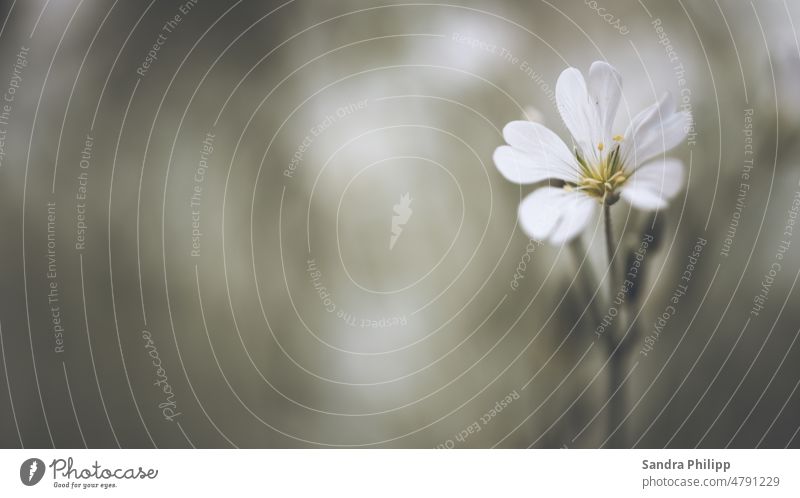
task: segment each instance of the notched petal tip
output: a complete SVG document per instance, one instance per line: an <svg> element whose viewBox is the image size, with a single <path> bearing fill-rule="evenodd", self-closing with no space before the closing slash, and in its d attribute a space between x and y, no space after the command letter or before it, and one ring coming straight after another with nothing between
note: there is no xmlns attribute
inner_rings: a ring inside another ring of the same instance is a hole
<svg viewBox="0 0 800 498"><path fill-rule="evenodd" d="M586 226L591 218L597 204L594 200L579 192L571 191L553 187L543 187L535 191L524 199L519 208L519 218L522 229L531 239L546 241L555 245L560 245L574 239Z"/></svg>
<svg viewBox="0 0 800 498"><path fill-rule="evenodd" d="M558 80L560 80L563 78L576 78L582 81L584 80L583 75L580 70L571 66L564 69L560 74Z"/></svg>
<svg viewBox="0 0 800 498"><path fill-rule="evenodd" d="M573 138L585 157L596 159L600 158L595 146L603 139L603 125L597 107L590 97L586 81L582 73L575 68L571 67L562 71L556 83L556 89L555 93L557 106L562 119L569 130Z"/></svg>
<svg viewBox="0 0 800 498"><path fill-rule="evenodd" d="M520 225L524 233L532 239L542 241L546 240L556 225L560 216L558 205L558 200L561 194L561 190L553 187L544 187L536 190L523 199L518 208L518 216Z"/></svg>
<svg viewBox="0 0 800 498"><path fill-rule="evenodd" d="M519 142L529 142L535 139L534 133L531 132L530 124L534 124L530 121L520 120L509 121L504 127L502 131L504 140L509 144L519 147Z"/></svg>
<svg viewBox="0 0 800 498"><path fill-rule="evenodd" d="M676 196L681 190L684 184L684 169L682 161L675 159L666 159L650 162L640 167L631 177L621 190L620 196L633 206L643 210L653 210L666 208L669 200Z"/></svg>
<svg viewBox="0 0 800 498"><path fill-rule="evenodd" d="M645 108L632 119L625 133L625 140L623 144L623 155L630 164L630 169L634 170L651 158L664 154L681 143L687 137L692 125L691 114L686 111L678 110L671 92L665 92L660 101Z"/></svg>
<svg viewBox="0 0 800 498"><path fill-rule="evenodd" d="M591 64L589 72L590 77L609 77L620 85L622 84L622 78L620 73L614 66L607 62L599 59Z"/></svg>
<svg viewBox="0 0 800 498"><path fill-rule="evenodd" d="M498 170L504 178L514 183L521 184L530 184L540 180L541 178L533 172L530 162L521 151L515 150L512 146L504 145L496 148L493 154L493 161Z"/></svg>
<svg viewBox="0 0 800 498"><path fill-rule="evenodd" d="M578 166L575 158L561 139L553 132L543 125L527 121L517 121L509 122L503 129L504 138L508 144L509 149L499 148L494 152L494 160L497 167L506 178L517 183L531 183L547 179L557 179L565 181L576 181Z"/></svg>
<svg viewBox="0 0 800 498"><path fill-rule="evenodd" d="M612 129L622 95L622 78L619 72L611 65L604 61L596 61L591 65L588 78L588 89L590 98L602 128L602 140L608 140L612 135Z"/></svg>

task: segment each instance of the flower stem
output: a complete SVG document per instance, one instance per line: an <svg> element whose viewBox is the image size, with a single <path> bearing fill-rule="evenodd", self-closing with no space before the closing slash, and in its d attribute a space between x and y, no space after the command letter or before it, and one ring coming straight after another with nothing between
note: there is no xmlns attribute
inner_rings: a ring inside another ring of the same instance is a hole
<svg viewBox="0 0 800 498"><path fill-rule="evenodd" d="M602 314L599 308L600 304L599 300L594 298L595 292L597 285L593 277L593 273L591 267L583 268L584 261L588 266L592 265L586 256L587 250L580 237L576 237L570 244L570 247L576 269L577 285L579 293L579 299L588 303L588 308L589 318L593 326L601 322Z"/></svg>
<svg viewBox="0 0 800 498"><path fill-rule="evenodd" d="M613 232L610 211L610 205L607 203L603 203L606 246L607 254L609 262L609 272L610 299L613 299L613 297L616 292L616 268L614 254L614 250L615 246L613 238Z"/></svg>
<svg viewBox="0 0 800 498"><path fill-rule="evenodd" d="M608 440L605 447L612 448L627 448L627 444L625 434L625 424L616 427L623 421L625 414L626 399L625 392L625 386L621 385L624 379L624 357L621 349L616 355L610 356L608 365L609 369L608 394L609 398L608 409L609 413L608 420ZM612 355L613 347L609 344L609 355ZM614 341L607 341L611 343Z"/></svg>
<svg viewBox="0 0 800 498"><path fill-rule="evenodd" d="M624 426L617 427L624 417L624 412L626 403L624 389L621 384L624 378L624 357L622 348L617 348L617 341L616 326L612 324L604 333L606 348L608 356L609 377L608 382L608 409L607 446L614 448L625 447ZM617 292L617 272L614 255L615 247L610 212L610 206L607 202L603 206L607 256L609 261L608 275L609 289L609 308L612 304Z"/></svg>

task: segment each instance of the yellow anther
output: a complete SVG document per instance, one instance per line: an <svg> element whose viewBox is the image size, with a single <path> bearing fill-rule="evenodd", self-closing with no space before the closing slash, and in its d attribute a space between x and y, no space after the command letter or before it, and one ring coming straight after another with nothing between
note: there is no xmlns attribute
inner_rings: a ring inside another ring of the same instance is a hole
<svg viewBox="0 0 800 498"><path fill-rule="evenodd" d="M614 134L613 139L615 142L619 142L623 140L623 136L621 135L615 135Z"/></svg>
<svg viewBox="0 0 800 498"><path fill-rule="evenodd" d="M628 178L622 163L619 158L619 144L612 144L609 154L599 154L598 161L587 163L576 151L576 155L581 167L580 176L573 188L603 203L613 204L619 198L617 190L625 184ZM603 153L605 146L604 142L599 142L596 148ZM623 136L617 135L613 137L616 143L622 140Z"/></svg>

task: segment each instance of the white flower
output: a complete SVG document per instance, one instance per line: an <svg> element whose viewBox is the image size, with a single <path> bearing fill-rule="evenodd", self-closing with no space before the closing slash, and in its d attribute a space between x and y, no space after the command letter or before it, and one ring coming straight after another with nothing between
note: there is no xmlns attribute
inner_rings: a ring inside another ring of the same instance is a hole
<svg viewBox="0 0 800 498"><path fill-rule="evenodd" d="M611 205L621 198L636 208L648 210L665 208L668 200L678 193L683 183L683 164L680 160L664 158L663 154L680 143L686 136L692 117L686 112L676 112L674 99L668 94L636 115L622 134L613 134L612 127L621 97L621 77L614 67L602 61L592 63L587 82L579 70L570 67L561 73L556 84L556 98L560 114L573 138L575 145L572 152L557 135L543 125L527 121L513 121L504 126L503 135L508 145L499 146L494 153L494 162L501 173L510 181L521 184L528 184L555 179L562 187L547 186L537 189L523 200L519 207L520 223L526 234L536 240L546 240L557 245L568 241L580 233L592 217L598 205Z"/></svg>

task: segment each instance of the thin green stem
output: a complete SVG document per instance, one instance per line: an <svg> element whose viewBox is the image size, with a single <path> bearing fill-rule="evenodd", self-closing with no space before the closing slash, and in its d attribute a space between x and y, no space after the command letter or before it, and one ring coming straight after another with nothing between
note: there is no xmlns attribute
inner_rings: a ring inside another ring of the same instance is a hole
<svg viewBox="0 0 800 498"><path fill-rule="evenodd" d="M615 247L613 235L613 230L610 213L610 204L603 202L605 233L606 247L609 263L609 282L610 294L609 298L612 299L617 290L616 287L617 282L616 267L614 255L614 251Z"/></svg>
<svg viewBox="0 0 800 498"><path fill-rule="evenodd" d="M604 335L608 359L609 376L608 383L608 424L607 433L609 438L608 447L625 447L624 426L616 427L623 420L626 403L624 388L621 384L624 377L624 355L621 347L615 352L617 341L616 327L613 323L605 331ZM617 291L617 271L615 263L614 252L615 247L610 212L610 205L604 202L603 207L607 256L609 261L608 275L609 289L609 307L612 304Z"/></svg>
<svg viewBox="0 0 800 498"><path fill-rule="evenodd" d="M584 244L580 237L575 237L569 246L573 255L576 271L577 284L581 295L578 297L588 303L589 311L589 316L594 326L600 322L602 315L599 306L599 300L593 298L595 288L597 288L591 266L587 257L587 252ZM581 268L584 261L588 264L586 268Z"/></svg>

